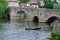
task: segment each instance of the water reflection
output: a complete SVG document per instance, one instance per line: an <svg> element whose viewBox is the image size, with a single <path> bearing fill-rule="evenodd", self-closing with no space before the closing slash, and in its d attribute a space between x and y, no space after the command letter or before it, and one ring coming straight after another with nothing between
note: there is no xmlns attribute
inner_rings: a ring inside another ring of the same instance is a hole
<svg viewBox="0 0 60 40"><path fill-rule="evenodd" d="M46 39L50 34L50 30L51 32L50 27L50 26L45 23L39 23L37 24L32 22L28 22L18 21L13 21L15 22L11 22L1 23L3 27L3 31L0 32L0 40L48 40ZM36 27L41 28L41 30L25 30L25 28L35 28Z"/></svg>

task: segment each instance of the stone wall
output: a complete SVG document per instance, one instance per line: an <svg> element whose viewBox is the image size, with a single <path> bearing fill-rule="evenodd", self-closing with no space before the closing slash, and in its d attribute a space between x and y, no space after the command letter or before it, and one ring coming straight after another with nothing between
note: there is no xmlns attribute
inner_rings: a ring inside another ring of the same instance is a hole
<svg viewBox="0 0 60 40"><path fill-rule="evenodd" d="M33 21L33 17L36 16L39 18L39 22L47 22L45 21L49 19L47 18L54 16L58 16L57 12L59 11L57 10L50 9L40 8L19 8L11 7L10 19L13 20L11 19L16 19L17 20L23 18L23 14L22 16L19 15L22 15L17 13L17 12L22 10L23 11L26 13L27 13L28 17L27 15L27 21Z"/></svg>

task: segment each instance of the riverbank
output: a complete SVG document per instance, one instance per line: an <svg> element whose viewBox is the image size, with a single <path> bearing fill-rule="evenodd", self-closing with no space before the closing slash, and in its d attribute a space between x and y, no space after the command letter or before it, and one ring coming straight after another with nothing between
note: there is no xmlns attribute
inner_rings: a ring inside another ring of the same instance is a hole
<svg viewBox="0 0 60 40"><path fill-rule="evenodd" d="M0 17L0 23L9 22L10 20L5 19L1 19Z"/></svg>

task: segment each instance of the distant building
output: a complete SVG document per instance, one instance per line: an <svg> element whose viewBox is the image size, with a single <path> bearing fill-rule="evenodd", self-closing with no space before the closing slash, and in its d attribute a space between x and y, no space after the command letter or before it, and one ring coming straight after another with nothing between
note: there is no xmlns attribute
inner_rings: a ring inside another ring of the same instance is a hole
<svg viewBox="0 0 60 40"><path fill-rule="evenodd" d="M26 4L20 4L20 7L24 8L25 6L26 8Z"/></svg>
<svg viewBox="0 0 60 40"><path fill-rule="evenodd" d="M37 3L37 1L30 1L30 3Z"/></svg>
<svg viewBox="0 0 60 40"><path fill-rule="evenodd" d="M44 6L44 2L43 1L45 0L32 0L29 2L34 3L32 2L37 3L39 1L40 2L40 6Z"/></svg>
<svg viewBox="0 0 60 40"><path fill-rule="evenodd" d="M19 7L19 2L18 4L19 0L9 0L8 7L12 7L11 6L15 7Z"/></svg>
<svg viewBox="0 0 60 40"><path fill-rule="evenodd" d="M30 7L31 6L30 3L27 3L27 7Z"/></svg>
<svg viewBox="0 0 60 40"><path fill-rule="evenodd" d="M27 7L25 8L30 7L35 8L39 8L38 2L37 1L39 0L32 0L29 2L21 4L19 4L19 0L9 0L8 7L13 7L11 6L16 7L23 7L21 8ZM39 1L41 6L44 6L43 0L41 0Z"/></svg>
<svg viewBox="0 0 60 40"><path fill-rule="evenodd" d="M30 3L31 7L35 8L39 8L39 7L38 3L31 3L31 5Z"/></svg>
<svg viewBox="0 0 60 40"><path fill-rule="evenodd" d="M23 7L28 8L28 7L31 8L39 8L39 7L38 3L27 3L25 4L20 4L20 7L25 8Z"/></svg>

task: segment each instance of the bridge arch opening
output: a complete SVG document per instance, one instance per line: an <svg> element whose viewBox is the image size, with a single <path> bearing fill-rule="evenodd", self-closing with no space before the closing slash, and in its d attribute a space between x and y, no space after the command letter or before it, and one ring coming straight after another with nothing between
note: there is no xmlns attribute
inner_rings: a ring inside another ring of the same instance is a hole
<svg viewBox="0 0 60 40"><path fill-rule="evenodd" d="M20 18L25 19L27 18L27 13L25 11L21 10L17 12L19 14Z"/></svg>
<svg viewBox="0 0 60 40"><path fill-rule="evenodd" d="M52 23L57 19L60 19L58 17L54 16L51 17L45 22L50 25Z"/></svg>
<svg viewBox="0 0 60 40"><path fill-rule="evenodd" d="M39 23L37 22L39 22L39 18L36 16L33 17L33 22Z"/></svg>

